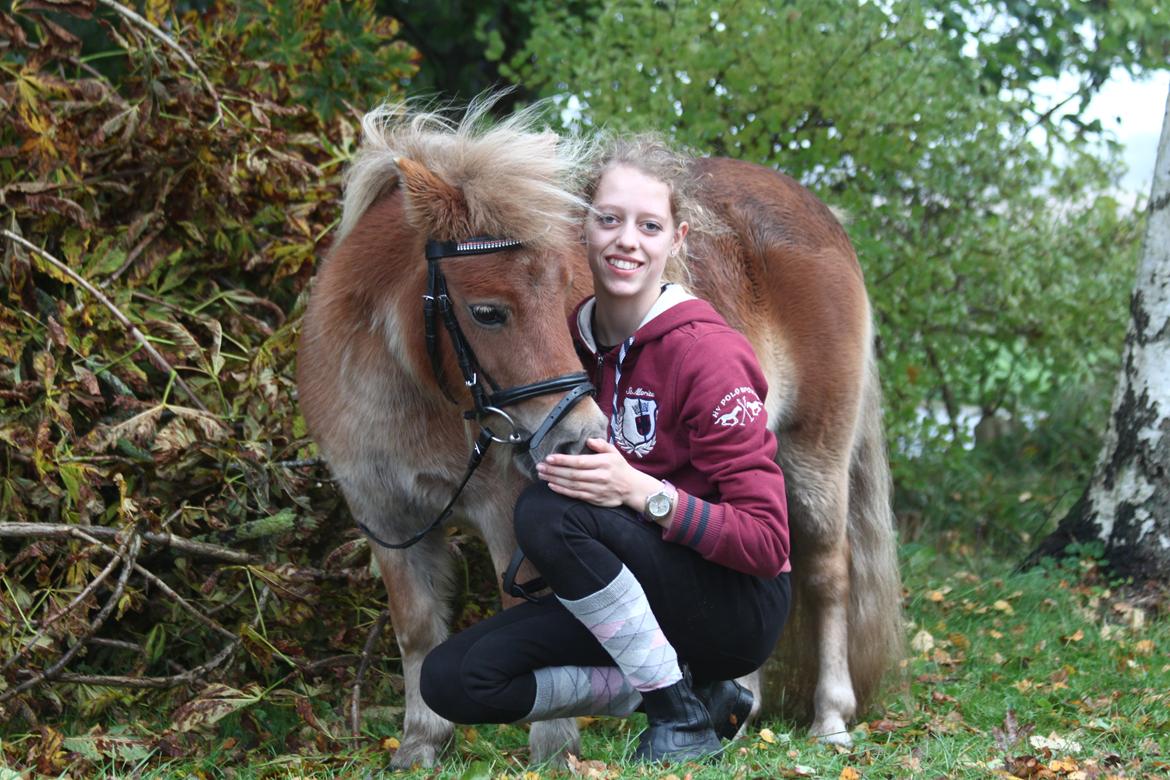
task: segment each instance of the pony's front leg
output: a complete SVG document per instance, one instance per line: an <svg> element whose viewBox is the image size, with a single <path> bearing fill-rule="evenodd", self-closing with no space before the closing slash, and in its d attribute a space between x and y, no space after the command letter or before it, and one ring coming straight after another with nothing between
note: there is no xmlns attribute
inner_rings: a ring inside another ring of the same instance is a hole
<svg viewBox="0 0 1170 780"><path fill-rule="evenodd" d="M532 722L529 734L530 764L537 766L546 764L559 768L567 765L567 754L580 755L580 734L575 717ZM521 602L519 598L503 591L502 578L517 548L512 526L511 508L515 503L514 499L505 503L497 513L481 523L480 531L487 546L501 586L501 604L504 609ZM516 577L517 582L525 582L538 574L529 561L525 561Z"/></svg>
<svg viewBox="0 0 1170 780"><path fill-rule="evenodd" d="M441 534L431 534L407 550L389 550L370 543L387 591L392 623L402 659L405 693L405 711L402 741L390 764L393 769L406 769L416 765L430 767L435 765L452 735L453 725L428 707L420 695L420 672L422 663L427 654L447 637L450 614L452 564Z"/></svg>

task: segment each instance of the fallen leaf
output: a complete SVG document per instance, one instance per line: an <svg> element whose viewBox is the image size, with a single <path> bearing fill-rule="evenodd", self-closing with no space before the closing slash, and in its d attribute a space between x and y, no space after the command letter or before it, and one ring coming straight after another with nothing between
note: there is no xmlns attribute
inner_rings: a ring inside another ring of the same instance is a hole
<svg viewBox="0 0 1170 780"><path fill-rule="evenodd" d="M838 780L860 780L861 775L856 769L846 766L840 773Z"/></svg>
<svg viewBox="0 0 1170 780"><path fill-rule="evenodd" d="M759 735L761 740L769 744L775 744L776 740L773 732L770 729L764 728L760 730Z"/></svg>
<svg viewBox="0 0 1170 780"><path fill-rule="evenodd" d="M571 774L593 780L604 780L612 774L611 769L606 763L600 760L581 760L570 752L567 756L567 764ZM679 779L675 776L675 780Z"/></svg>
<svg viewBox="0 0 1170 780"><path fill-rule="evenodd" d="M993 608L1008 615L1014 614L1014 610L1008 601L1001 599L994 602Z"/></svg>
<svg viewBox="0 0 1170 780"><path fill-rule="evenodd" d="M1029 744L1034 748L1039 749L1047 749L1057 753L1063 753L1068 752L1075 753L1079 753L1083 750L1081 744L1073 740L1064 738L1059 736L1054 732L1050 732L1048 736L1035 735L1029 738Z"/></svg>
<svg viewBox="0 0 1170 780"><path fill-rule="evenodd" d="M911 647L915 652L924 654L928 653L934 648L935 644L934 638L927 630L922 629L914 636L911 642Z"/></svg>
<svg viewBox="0 0 1170 780"><path fill-rule="evenodd" d="M172 715L173 727L176 731L184 732L211 725L230 714L260 701L264 695L263 690L256 684L249 685L242 691L223 684L214 683L208 685L193 699L177 708Z"/></svg>

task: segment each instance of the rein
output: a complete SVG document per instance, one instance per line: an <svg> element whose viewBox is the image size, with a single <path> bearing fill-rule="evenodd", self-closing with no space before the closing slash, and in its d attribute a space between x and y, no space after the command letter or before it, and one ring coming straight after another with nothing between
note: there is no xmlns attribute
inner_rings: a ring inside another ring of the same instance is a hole
<svg viewBox="0 0 1170 780"><path fill-rule="evenodd" d="M454 404L458 403L448 389L444 379L438 345L438 320L442 321L450 340L466 387L472 396L473 408L463 412L463 419L479 424L480 432L472 448L464 476L447 504L429 525L403 542L386 542L359 520L357 526L368 539L387 549L404 549L414 545L439 526L450 516L459 497L493 442L511 445L525 452L533 451L577 403L594 389L585 372L577 372L503 390L482 367L458 323L440 264L442 259L484 255L521 247L521 241L486 237L475 237L462 241L442 242L429 239L426 245L428 268L428 291L423 296L423 306L426 346L433 373L444 395ZM534 433L526 431L503 409L537 397L562 392L566 394L550 411ZM491 417L500 418L508 424L509 431L501 437L484 422ZM484 379L491 390L484 389Z"/></svg>

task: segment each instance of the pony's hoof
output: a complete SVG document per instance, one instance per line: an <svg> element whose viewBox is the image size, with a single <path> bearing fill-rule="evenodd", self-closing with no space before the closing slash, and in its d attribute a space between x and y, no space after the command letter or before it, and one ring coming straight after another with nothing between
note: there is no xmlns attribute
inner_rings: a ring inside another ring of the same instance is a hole
<svg viewBox="0 0 1170 780"><path fill-rule="evenodd" d="M414 740L406 739L390 759L389 766L392 770L407 770L416 766L422 768L431 768L437 765L440 752L440 748L433 744L420 740Z"/></svg>
<svg viewBox="0 0 1170 780"><path fill-rule="evenodd" d="M853 743L851 735L844 722L840 717L830 716L813 724L810 730L810 736L823 743L846 748L852 747Z"/></svg>
<svg viewBox="0 0 1170 780"><path fill-rule="evenodd" d="M580 755L580 737L575 718L565 718L548 721L540 721L532 724L529 736L530 764L534 766L546 766L551 769L562 769L566 767L568 754Z"/></svg>

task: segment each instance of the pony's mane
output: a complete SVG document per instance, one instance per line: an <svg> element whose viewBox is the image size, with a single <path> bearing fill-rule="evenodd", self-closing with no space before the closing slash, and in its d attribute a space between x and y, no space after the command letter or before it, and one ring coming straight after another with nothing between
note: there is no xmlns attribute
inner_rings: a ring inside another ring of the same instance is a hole
<svg viewBox="0 0 1170 780"><path fill-rule="evenodd" d="M399 182L398 157L415 161L463 192L471 222L483 233L516 239L537 247L564 243L564 228L578 227L586 204L577 192L578 182L590 153L589 143L580 139L565 139L537 126L544 107L538 103L495 122L488 114L500 94L475 98L459 118L449 109L425 110L408 103L384 104L362 117L363 141L345 177L345 191L339 237L344 237L380 194Z"/></svg>

